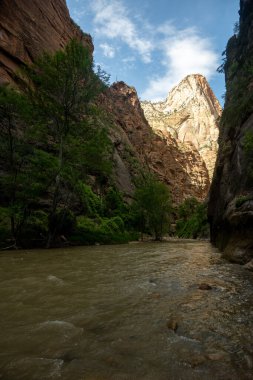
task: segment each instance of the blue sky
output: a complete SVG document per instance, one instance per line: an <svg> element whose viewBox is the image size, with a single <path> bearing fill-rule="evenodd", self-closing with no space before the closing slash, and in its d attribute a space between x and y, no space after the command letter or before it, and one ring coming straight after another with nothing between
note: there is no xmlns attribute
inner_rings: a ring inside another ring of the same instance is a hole
<svg viewBox="0 0 253 380"><path fill-rule="evenodd" d="M142 100L158 100L165 99L170 89L188 74L199 73L206 76L220 102L225 91L224 82L224 76L215 72L222 60L221 55L225 48L228 39L233 33L234 24L238 21L239 0L88 0L67 0L71 17L79 24L83 31L92 35L95 48L94 56L96 64L100 65L111 77L111 82L122 80L137 89L138 94Z"/></svg>

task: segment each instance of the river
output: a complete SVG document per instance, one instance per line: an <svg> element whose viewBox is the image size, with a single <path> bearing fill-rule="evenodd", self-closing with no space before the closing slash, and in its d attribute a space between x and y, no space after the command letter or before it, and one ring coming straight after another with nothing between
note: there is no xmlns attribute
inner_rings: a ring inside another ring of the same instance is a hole
<svg viewBox="0 0 253 380"><path fill-rule="evenodd" d="M116 246L101 246L29 251L7 252L0 255L0 380L110 380L162 380L253 379L253 273L248 272L242 267L230 264L222 260L218 251L207 242L176 241L167 243L138 243ZM199 284L210 284L211 290L199 290Z"/></svg>

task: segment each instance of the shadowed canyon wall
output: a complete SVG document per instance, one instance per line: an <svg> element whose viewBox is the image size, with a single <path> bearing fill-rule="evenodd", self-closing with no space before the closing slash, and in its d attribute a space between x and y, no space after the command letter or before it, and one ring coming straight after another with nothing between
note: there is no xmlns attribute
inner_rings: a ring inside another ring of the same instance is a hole
<svg viewBox="0 0 253 380"><path fill-rule="evenodd" d="M234 262L247 263L253 258L253 2L249 0L240 0L240 18L239 29L235 35L228 41L223 68L225 72L226 82L226 100L221 125L218 157L213 182L211 187L209 207L209 217L211 224L211 236L212 242L225 252L225 256Z"/></svg>

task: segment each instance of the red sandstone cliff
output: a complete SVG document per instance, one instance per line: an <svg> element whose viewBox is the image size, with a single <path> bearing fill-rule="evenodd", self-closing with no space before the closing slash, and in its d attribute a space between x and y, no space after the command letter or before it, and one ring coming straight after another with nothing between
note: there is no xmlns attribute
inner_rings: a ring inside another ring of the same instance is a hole
<svg viewBox="0 0 253 380"><path fill-rule="evenodd" d="M15 72L21 64L29 62L30 63L44 51L53 52L65 46L68 41L73 38L80 40L93 51L93 46L91 37L80 30L71 19L66 4L65 0L0 0L0 83L11 82Z"/></svg>
<svg viewBox="0 0 253 380"><path fill-rule="evenodd" d="M146 120L135 89L122 82L116 82L108 91L103 101L104 105L113 118L114 124L119 127L114 129L112 133L116 148L118 165L125 172L124 177L125 186L128 182L128 189L131 190L130 181L131 175L135 174L129 165L134 159L138 161L155 173L164 183L168 184L171 190L173 201L178 204L188 197L193 196L201 200L205 199L209 188L208 173L205 165L197 150L193 145L186 147L176 141L169 133L161 135L154 133ZM122 177L118 172L118 180ZM127 172L130 173L127 177Z"/></svg>

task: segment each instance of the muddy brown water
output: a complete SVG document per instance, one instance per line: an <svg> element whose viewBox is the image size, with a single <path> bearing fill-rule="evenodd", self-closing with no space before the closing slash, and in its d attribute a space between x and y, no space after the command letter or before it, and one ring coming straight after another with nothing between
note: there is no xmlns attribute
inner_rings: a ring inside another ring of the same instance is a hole
<svg viewBox="0 0 253 380"><path fill-rule="evenodd" d="M253 379L253 274L239 266L230 264L222 260L218 251L207 242L176 241L167 243L138 243L126 245L68 248L59 250L6 252L0 255L0 380L45 380L49 379L82 380L136 379L141 380L220 379L224 380ZM199 290L199 284L211 285L212 290ZM177 327L176 331L168 327Z"/></svg>

